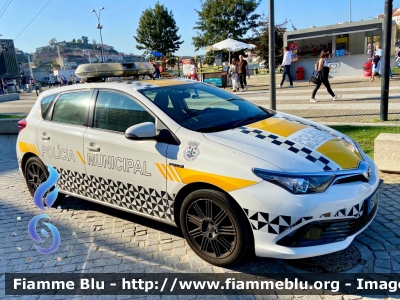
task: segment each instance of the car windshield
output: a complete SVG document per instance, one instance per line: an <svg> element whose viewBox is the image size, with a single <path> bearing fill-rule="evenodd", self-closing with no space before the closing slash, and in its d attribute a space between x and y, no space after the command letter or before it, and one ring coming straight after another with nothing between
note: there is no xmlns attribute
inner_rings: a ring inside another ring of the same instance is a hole
<svg viewBox="0 0 400 300"><path fill-rule="evenodd" d="M274 116L274 112L257 106L239 97L220 89L206 84L198 83L192 83L139 90L142 94L152 101L170 117L180 125L191 130L201 132L215 132L234 128L259 121Z"/></svg>

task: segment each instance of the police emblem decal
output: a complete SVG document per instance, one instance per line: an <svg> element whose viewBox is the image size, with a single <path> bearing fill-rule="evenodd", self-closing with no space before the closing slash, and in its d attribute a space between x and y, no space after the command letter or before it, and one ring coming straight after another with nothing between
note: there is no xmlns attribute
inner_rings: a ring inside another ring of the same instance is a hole
<svg viewBox="0 0 400 300"><path fill-rule="evenodd" d="M196 159L199 154L200 154L200 150L199 147L200 143L195 141L189 141L188 146L183 152L184 159L190 162Z"/></svg>

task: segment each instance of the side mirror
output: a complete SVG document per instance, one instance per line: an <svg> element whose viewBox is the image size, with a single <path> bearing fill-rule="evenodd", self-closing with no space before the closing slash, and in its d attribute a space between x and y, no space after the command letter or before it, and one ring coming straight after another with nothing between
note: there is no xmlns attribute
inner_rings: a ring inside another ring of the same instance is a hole
<svg viewBox="0 0 400 300"><path fill-rule="evenodd" d="M156 136L156 128L154 123L150 122L145 122L129 127L125 132L125 137L129 139L135 140L154 139Z"/></svg>
<svg viewBox="0 0 400 300"><path fill-rule="evenodd" d="M149 122L145 122L129 127L125 132L125 138L133 140L155 140L158 142L174 145L180 145L181 143L177 137L167 129L162 129L158 135L156 133L156 128L154 123Z"/></svg>

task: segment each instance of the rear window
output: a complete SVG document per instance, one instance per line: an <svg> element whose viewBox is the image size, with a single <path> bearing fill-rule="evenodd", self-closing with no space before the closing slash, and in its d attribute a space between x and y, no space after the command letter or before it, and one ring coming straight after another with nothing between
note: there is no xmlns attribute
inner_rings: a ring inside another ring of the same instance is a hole
<svg viewBox="0 0 400 300"><path fill-rule="evenodd" d="M41 102L41 107L42 117L44 120L47 114L48 108L49 110L50 105L57 95L58 94L54 94L43 98Z"/></svg>
<svg viewBox="0 0 400 300"><path fill-rule="evenodd" d="M87 105L88 105L90 97L90 91L85 91L83 92L75 92L64 94L60 96L55 104L52 121L74 125L78 125L83 126L85 118Z"/></svg>

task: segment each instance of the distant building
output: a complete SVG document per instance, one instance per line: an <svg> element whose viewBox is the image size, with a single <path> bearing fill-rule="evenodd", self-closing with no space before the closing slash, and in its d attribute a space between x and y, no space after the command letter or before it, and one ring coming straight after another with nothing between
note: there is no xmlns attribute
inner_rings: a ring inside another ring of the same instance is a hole
<svg viewBox="0 0 400 300"><path fill-rule="evenodd" d="M11 39L0 39L0 78L10 78L19 76L20 72L17 62L15 50L14 45L14 41Z"/></svg>
<svg viewBox="0 0 400 300"><path fill-rule="evenodd" d="M394 10L393 8L392 16L392 20L394 20L398 26L399 24L400 26L400 8L395 8ZM384 18L384 14L381 14L376 17L378 18Z"/></svg>

